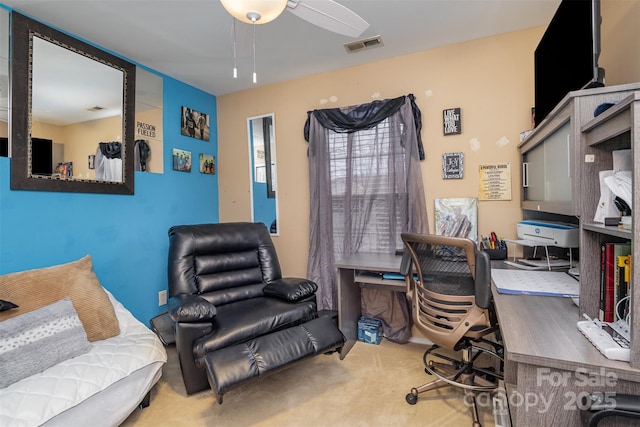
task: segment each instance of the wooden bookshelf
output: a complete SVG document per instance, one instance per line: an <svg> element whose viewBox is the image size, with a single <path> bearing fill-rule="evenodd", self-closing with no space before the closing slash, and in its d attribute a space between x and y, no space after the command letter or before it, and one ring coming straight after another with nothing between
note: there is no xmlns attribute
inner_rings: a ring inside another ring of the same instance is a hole
<svg viewBox="0 0 640 427"><path fill-rule="evenodd" d="M596 317L600 299L598 282L600 249L601 244L607 242L631 242L631 252L633 264L631 283L631 359L630 366L640 370L640 269L638 261L640 257L640 226L639 220L640 198L638 187L640 180L640 170L637 158L640 152L640 91L635 91L600 115L584 124L581 129L584 144L595 156L593 162L583 164L583 192L590 188L593 195L583 200L580 206L580 229L581 253L580 272L581 278L580 311ZM633 197L632 226L631 231L593 222L599 194L599 171L612 169L612 152L619 149L630 149L632 154L633 174Z"/></svg>

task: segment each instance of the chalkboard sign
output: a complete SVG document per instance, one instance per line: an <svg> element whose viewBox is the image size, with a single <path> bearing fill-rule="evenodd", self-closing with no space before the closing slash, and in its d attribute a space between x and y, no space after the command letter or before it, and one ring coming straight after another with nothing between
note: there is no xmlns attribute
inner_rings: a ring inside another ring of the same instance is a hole
<svg viewBox="0 0 640 427"><path fill-rule="evenodd" d="M442 159L442 175L443 179L459 179L463 178L464 165L463 164L463 153L444 153Z"/></svg>
<svg viewBox="0 0 640 427"><path fill-rule="evenodd" d="M443 132L445 136L448 135L461 134L461 109L459 107L443 110Z"/></svg>

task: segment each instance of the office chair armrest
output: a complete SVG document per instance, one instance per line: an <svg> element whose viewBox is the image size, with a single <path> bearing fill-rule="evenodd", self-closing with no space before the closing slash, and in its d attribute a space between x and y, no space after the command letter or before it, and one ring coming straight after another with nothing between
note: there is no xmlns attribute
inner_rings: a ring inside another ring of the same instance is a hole
<svg viewBox="0 0 640 427"><path fill-rule="evenodd" d="M483 309L489 308L492 299L491 288L491 263L489 254L485 251L478 251L476 254L475 277L475 302L477 306Z"/></svg>
<svg viewBox="0 0 640 427"><path fill-rule="evenodd" d="M593 427L597 426L600 420L610 416L640 419L640 396L616 393L604 394L599 392L595 392L582 398L581 419L584 426Z"/></svg>
<svg viewBox="0 0 640 427"><path fill-rule="evenodd" d="M408 250L405 250L402 257L400 268L400 274L405 276L407 298L411 299L411 295L413 288L413 280L414 280L412 276L413 268L412 258Z"/></svg>
<svg viewBox="0 0 640 427"><path fill-rule="evenodd" d="M627 411L636 412L640 415L640 396L616 393L609 393L607 394L599 392L594 392L588 397L583 398L582 406L587 407L588 410L597 411L607 409L618 409Z"/></svg>
<svg viewBox="0 0 640 427"><path fill-rule="evenodd" d="M273 281L265 286L263 289L263 293L267 296L276 297L291 302L299 301L315 294L317 290L317 284L311 280L299 278L282 278Z"/></svg>
<svg viewBox="0 0 640 427"><path fill-rule="evenodd" d="M212 319L216 316L217 311L215 306L205 299L197 295L187 294L178 294L178 295L171 297L168 302L168 312L172 320L178 322L195 322Z"/></svg>
<svg viewBox="0 0 640 427"><path fill-rule="evenodd" d="M403 253L403 254L400 267L400 274L404 276L408 276L412 271L412 259L410 254L408 250Z"/></svg>

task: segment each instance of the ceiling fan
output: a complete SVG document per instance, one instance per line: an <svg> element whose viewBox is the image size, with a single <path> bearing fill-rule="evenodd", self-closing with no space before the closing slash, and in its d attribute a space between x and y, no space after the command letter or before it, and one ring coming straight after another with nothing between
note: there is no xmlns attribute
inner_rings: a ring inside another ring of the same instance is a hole
<svg viewBox="0 0 640 427"><path fill-rule="evenodd" d="M357 14L346 7L332 0L220 0L224 8L235 18L243 22L251 24L261 24L270 22L278 17L285 9L293 14L306 21L317 26L333 32L351 37L358 37L369 27L368 23Z"/></svg>

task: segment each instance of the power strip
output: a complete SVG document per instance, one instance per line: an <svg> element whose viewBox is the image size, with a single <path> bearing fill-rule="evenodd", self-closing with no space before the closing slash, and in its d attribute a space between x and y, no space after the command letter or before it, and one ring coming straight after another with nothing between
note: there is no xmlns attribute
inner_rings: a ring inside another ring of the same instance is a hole
<svg viewBox="0 0 640 427"><path fill-rule="evenodd" d="M628 325L623 320L613 323L607 323L591 320L586 320L577 322L577 327L602 354L609 359L615 360L626 361L630 361L630 335Z"/></svg>

